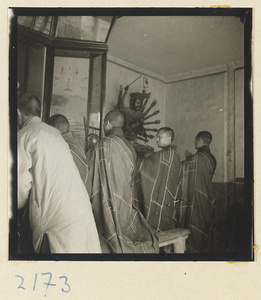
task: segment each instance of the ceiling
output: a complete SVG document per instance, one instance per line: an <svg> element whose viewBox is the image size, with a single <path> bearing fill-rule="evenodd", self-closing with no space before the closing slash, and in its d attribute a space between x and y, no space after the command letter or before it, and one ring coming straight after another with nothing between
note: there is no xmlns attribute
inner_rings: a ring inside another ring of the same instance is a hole
<svg viewBox="0 0 261 300"><path fill-rule="evenodd" d="M228 16L125 16L118 19L111 33L109 40L109 55L148 71L152 72L165 78L177 74L209 67L217 66L244 59L244 26L239 18Z"/></svg>

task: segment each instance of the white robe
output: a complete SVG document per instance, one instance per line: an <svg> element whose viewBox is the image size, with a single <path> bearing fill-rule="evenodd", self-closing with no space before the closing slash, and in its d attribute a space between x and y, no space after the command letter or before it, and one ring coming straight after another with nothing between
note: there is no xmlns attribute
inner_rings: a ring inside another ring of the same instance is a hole
<svg viewBox="0 0 261 300"><path fill-rule="evenodd" d="M17 146L18 156L18 208L22 208L27 202L29 197L30 222L32 230L33 245L36 253L39 253L44 233L48 235L51 253L101 253L100 244L96 226L93 215L89 197L73 159L68 146L57 129L42 122L40 118L36 117L29 118L25 125L18 133L18 142Z"/></svg>

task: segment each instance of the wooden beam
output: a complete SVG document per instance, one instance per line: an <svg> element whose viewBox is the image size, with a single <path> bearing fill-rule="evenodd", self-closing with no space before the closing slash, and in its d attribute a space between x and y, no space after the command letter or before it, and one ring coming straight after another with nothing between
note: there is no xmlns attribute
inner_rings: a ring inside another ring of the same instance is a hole
<svg viewBox="0 0 261 300"><path fill-rule="evenodd" d="M225 126L226 130L225 137L227 137L227 149L225 158L226 162L227 169L226 172L227 178L226 182L233 182L235 179L235 89L234 91L235 85L235 64L230 64L228 68L228 75L227 82L228 86L227 103L227 114L225 122Z"/></svg>

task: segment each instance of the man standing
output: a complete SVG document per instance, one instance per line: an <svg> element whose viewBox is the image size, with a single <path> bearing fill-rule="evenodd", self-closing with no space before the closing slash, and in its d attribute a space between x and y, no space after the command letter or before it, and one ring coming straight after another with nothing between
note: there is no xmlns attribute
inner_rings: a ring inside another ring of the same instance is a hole
<svg viewBox="0 0 261 300"><path fill-rule="evenodd" d="M91 200L95 219L100 238L102 250L103 253L154 253L158 252L158 241L155 234L139 211L133 206L133 177L135 166L136 153L132 145L124 136L122 129L124 119L121 113L117 110L113 110L106 115L104 121L104 130L106 137L99 141L87 154L87 158L90 169L88 180L91 193Z"/></svg>
<svg viewBox="0 0 261 300"><path fill-rule="evenodd" d="M216 158L211 154L209 146L212 140L212 136L210 132L206 131L200 131L195 138L195 147L197 151L194 155L188 155L182 166L182 201L180 204L179 217L180 223L180 227L192 229L187 241L187 252L194 253L205 253L210 252L211 234L214 221L214 197L212 187L212 180L216 167Z"/></svg>
<svg viewBox="0 0 261 300"><path fill-rule="evenodd" d="M97 231L88 195L71 155L68 145L66 144L58 130L42 122L40 118L40 110L41 104L39 99L35 95L28 96L28 95L19 100L19 116L22 126L18 133L18 209L23 207L29 199L30 222L32 230L32 236L35 253L101 253L100 245Z"/></svg>
<svg viewBox="0 0 261 300"><path fill-rule="evenodd" d="M164 231L172 229L176 227L175 212L175 205L179 200L181 196L181 188L180 179L181 163L179 155L176 151L173 144L174 140L174 131L168 127L163 127L158 130L157 137L157 144L162 150L151 154L150 156L142 160L136 180L137 198L138 206L148 222L156 231Z"/></svg>
<svg viewBox="0 0 261 300"><path fill-rule="evenodd" d="M56 128L59 130L62 136L69 146L72 155L75 163L79 171L81 178L86 186L88 174L88 166L84 149L85 149L84 140L82 140L78 138L73 137L72 132L70 132L70 127L68 119L63 115L59 114L57 114L52 116L48 119L47 124Z"/></svg>

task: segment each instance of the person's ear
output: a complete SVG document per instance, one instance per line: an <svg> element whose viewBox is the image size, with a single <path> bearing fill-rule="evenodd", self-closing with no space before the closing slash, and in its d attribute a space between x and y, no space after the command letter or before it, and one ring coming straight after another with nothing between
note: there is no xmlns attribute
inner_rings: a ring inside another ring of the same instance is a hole
<svg viewBox="0 0 261 300"><path fill-rule="evenodd" d="M17 124L19 129L23 128L22 127L23 119L22 118L22 114L20 110L20 109L17 108Z"/></svg>
<svg viewBox="0 0 261 300"><path fill-rule="evenodd" d="M20 119L21 117L21 112L19 108L17 108L17 114Z"/></svg>
<svg viewBox="0 0 261 300"><path fill-rule="evenodd" d="M21 113L20 109L17 108L17 113L18 119L21 123L22 121L22 111Z"/></svg>
<svg viewBox="0 0 261 300"><path fill-rule="evenodd" d="M112 128L111 124L109 120L108 119L105 123L106 128L111 129Z"/></svg>

